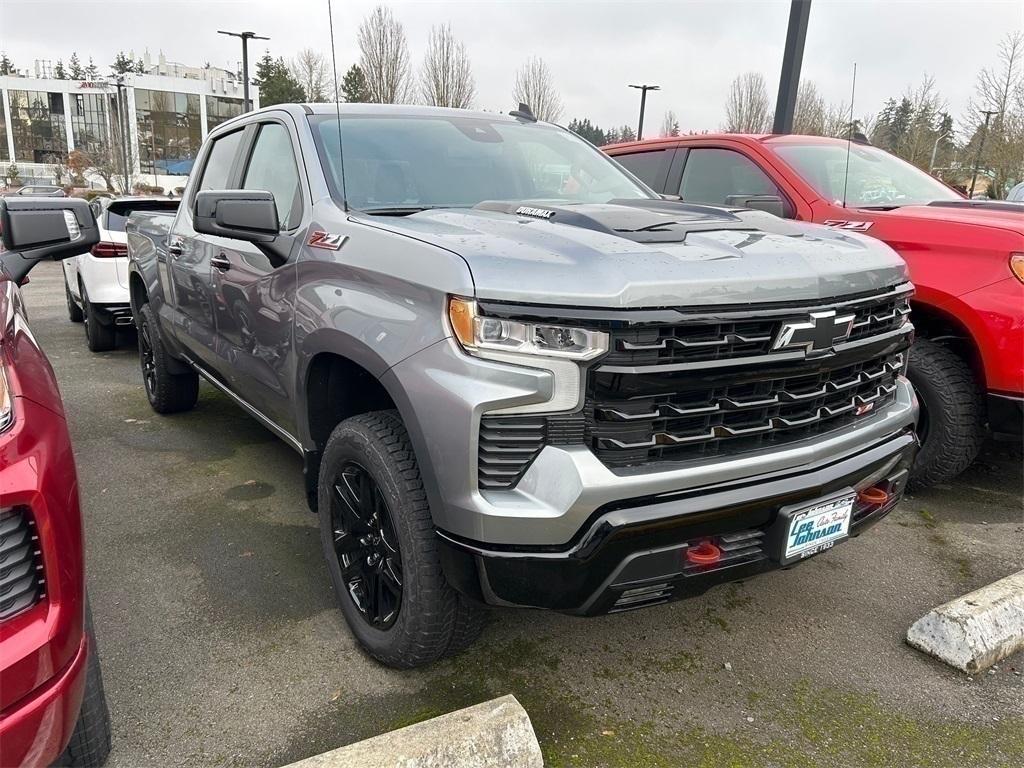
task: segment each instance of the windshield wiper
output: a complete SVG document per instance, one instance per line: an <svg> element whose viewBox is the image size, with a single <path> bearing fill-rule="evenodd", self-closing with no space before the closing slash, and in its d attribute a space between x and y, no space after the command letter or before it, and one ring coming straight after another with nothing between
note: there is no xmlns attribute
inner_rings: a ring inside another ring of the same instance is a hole
<svg viewBox="0 0 1024 768"><path fill-rule="evenodd" d="M397 206L362 209L354 209L358 212L370 215L395 216L405 216L429 210L448 208L450 206L436 205L411 205L407 206Z"/></svg>

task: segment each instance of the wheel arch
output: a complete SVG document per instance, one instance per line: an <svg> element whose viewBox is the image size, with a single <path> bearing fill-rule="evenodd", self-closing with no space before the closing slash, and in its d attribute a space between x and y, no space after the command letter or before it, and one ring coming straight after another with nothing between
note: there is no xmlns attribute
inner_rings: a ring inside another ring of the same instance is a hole
<svg viewBox="0 0 1024 768"><path fill-rule="evenodd" d="M934 304L911 299L911 319L915 327L915 332L918 337L924 338L943 344L963 357L969 364L980 389L984 390L986 383L984 359L978 345L977 340L967 324L950 312Z"/></svg>
<svg viewBox="0 0 1024 768"><path fill-rule="evenodd" d="M334 428L345 419L367 412L393 409L397 411L410 436L430 504L439 503L437 486L429 452L414 410L401 382L390 371L390 367L372 348L342 333L325 331L312 334L307 340L302 356L305 362L300 371L296 389L299 399L299 436L303 446L305 485L309 505L315 512L320 460L324 446Z"/></svg>

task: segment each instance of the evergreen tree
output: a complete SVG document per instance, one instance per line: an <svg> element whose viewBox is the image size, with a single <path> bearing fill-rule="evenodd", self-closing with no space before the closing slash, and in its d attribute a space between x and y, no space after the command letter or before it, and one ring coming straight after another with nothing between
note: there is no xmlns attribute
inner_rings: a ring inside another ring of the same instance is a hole
<svg viewBox="0 0 1024 768"><path fill-rule="evenodd" d="M605 131L592 124L588 117L582 120L574 119L569 123L568 129L596 146L601 146L609 142Z"/></svg>
<svg viewBox="0 0 1024 768"><path fill-rule="evenodd" d="M88 66L85 69L85 75L88 80L97 80L99 77L99 70L93 61L92 57L90 57Z"/></svg>
<svg viewBox="0 0 1024 768"><path fill-rule="evenodd" d="M63 64L62 60L58 59L53 71L54 77L58 79L68 79L68 74Z"/></svg>
<svg viewBox="0 0 1024 768"><path fill-rule="evenodd" d="M68 71L72 80L79 80L83 79L85 74L76 52L73 52L69 62L69 67Z"/></svg>
<svg viewBox="0 0 1024 768"><path fill-rule="evenodd" d="M109 66L113 74L123 74L136 71L136 62L122 51L116 54L114 62Z"/></svg>
<svg viewBox="0 0 1024 768"><path fill-rule="evenodd" d="M365 103L370 101L370 95L365 76L358 64L353 64L346 73L341 84L341 92L343 101L350 103Z"/></svg>
<svg viewBox="0 0 1024 768"><path fill-rule="evenodd" d="M304 101L304 93L302 87L291 75L287 65L282 57L275 60L270 55L268 50L256 63L256 76L260 89L260 106L266 106L283 103L298 103Z"/></svg>
<svg viewBox="0 0 1024 768"><path fill-rule="evenodd" d="M12 75L16 73L12 62L6 54L5 52L0 52L0 75Z"/></svg>
<svg viewBox="0 0 1024 768"><path fill-rule="evenodd" d="M618 141L623 142L636 141L636 132L628 125L623 125L619 131Z"/></svg>

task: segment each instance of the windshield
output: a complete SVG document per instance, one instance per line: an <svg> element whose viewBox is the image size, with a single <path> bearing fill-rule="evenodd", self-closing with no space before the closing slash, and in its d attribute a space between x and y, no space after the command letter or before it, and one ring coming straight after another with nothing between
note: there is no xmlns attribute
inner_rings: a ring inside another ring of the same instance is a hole
<svg viewBox="0 0 1024 768"><path fill-rule="evenodd" d="M619 198L647 199L655 196L596 149L569 132L552 126L472 117L431 117L409 116L381 117L343 116L341 133L344 159L344 186L340 182L338 119L332 115L310 118L321 159L337 190L344 189L350 207L366 211L436 207L471 207L483 201L543 200L600 203Z"/></svg>
<svg viewBox="0 0 1024 768"><path fill-rule="evenodd" d="M895 207L928 203L939 200L962 200L958 194L920 169L878 148L854 144L850 144L848 181L846 177L847 144L785 144L776 146L777 153L798 172L823 197L841 205L844 198L844 180L846 188L846 207Z"/></svg>

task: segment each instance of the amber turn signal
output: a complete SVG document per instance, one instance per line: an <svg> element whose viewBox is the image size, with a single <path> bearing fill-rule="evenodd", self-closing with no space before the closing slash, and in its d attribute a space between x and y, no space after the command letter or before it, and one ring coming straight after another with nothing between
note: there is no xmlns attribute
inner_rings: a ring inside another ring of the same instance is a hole
<svg viewBox="0 0 1024 768"><path fill-rule="evenodd" d="M465 347L474 347L474 329L475 307L474 301L450 296L448 309L449 319L454 333L459 342Z"/></svg>

